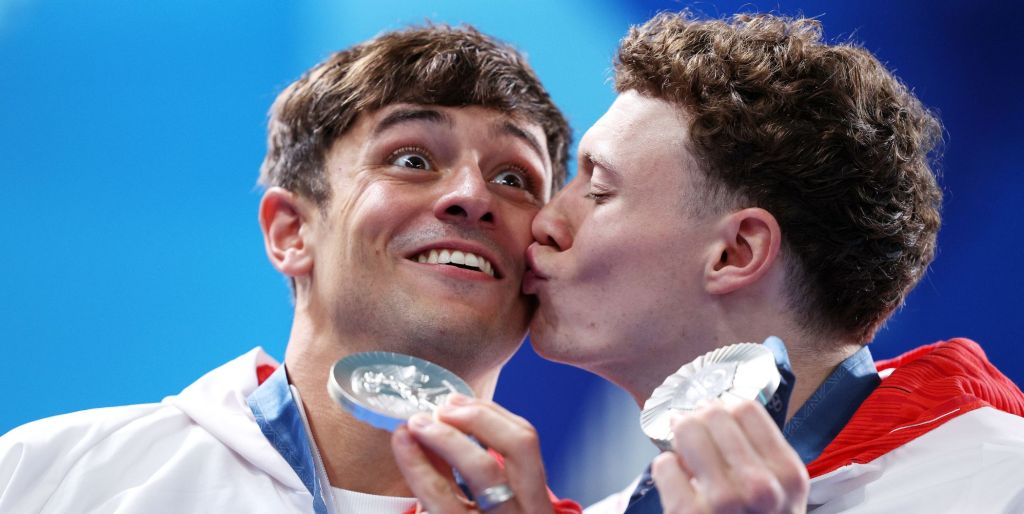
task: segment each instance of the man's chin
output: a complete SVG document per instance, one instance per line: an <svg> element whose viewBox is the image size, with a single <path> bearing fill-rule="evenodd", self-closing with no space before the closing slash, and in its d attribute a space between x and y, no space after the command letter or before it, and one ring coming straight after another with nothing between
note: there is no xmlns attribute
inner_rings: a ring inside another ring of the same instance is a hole
<svg viewBox="0 0 1024 514"><path fill-rule="evenodd" d="M491 312L480 312L465 308L452 307L438 309L431 313L421 312L421 316L408 327L412 336L408 346L416 348L420 352L436 351L445 354L457 354L461 352L469 354L484 352L514 353L525 337L527 330L527 315L519 309L512 313L495 314ZM433 347L433 350L423 350L422 346Z"/></svg>
<svg viewBox="0 0 1024 514"><path fill-rule="evenodd" d="M557 337L538 311L530 325L529 338L530 343L533 349L538 355L547 360L562 362L558 355L562 353L555 350L560 346L556 340Z"/></svg>
<svg viewBox="0 0 1024 514"><path fill-rule="evenodd" d="M509 360L519 348L526 334L522 331L514 335L508 334L503 336L456 330L436 333L437 337L421 340L419 344L408 348L403 352L432 362L448 369L465 379L469 380L486 373L495 372Z"/></svg>
<svg viewBox="0 0 1024 514"><path fill-rule="evenodd" d="M583 329L583 325L576 323L571 326L565 320L551 317L554 313L541 307L536 313L530 326L529 338L531 346L538 355L547 360L585 369L597 361L602 361L607 354L609 341L603 334Z"/></svg>

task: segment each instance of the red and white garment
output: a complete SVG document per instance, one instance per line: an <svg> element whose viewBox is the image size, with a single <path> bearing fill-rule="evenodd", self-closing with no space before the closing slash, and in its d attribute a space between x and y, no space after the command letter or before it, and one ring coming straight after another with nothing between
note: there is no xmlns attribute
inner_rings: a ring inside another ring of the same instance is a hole
<svg viewBox="0 0 1024 514"><path fill-rule="evenodd" d="M978 344L966 339L954 339L915 349L894 359L875 363L884 380L864 402L845 427L808 468L812 478L809 511L818 514L838 512L953 512L1024 513L1024 417L1024 393L988 361Z"/></svg>
<svg viewBox="0 0 1024 514"><path fill-rule="evenodd" d="M954 339L915 349L894 359L875 362L883 380L819 457L807 466L811 479L808 511L815 514L896 512L905 513L1024 513L1024 393L990 363L977 343L966 339ZM622 514L635 484L586 509L586 514Z"/></svg>

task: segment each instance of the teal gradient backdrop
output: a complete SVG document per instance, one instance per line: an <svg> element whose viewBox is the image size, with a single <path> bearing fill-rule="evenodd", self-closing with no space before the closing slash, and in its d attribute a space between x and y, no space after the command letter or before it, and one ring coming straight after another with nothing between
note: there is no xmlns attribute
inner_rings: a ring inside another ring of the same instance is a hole
<svg viewBox="0 0 1024 514"><path fill-rule="evenodd" d="M523 49L558 104L566 110L578 139L613 99L608 73L616 44L630 23L641 22L659 9L678 9L691 3L618 1L424 2L175 2L0 0L0 258L6 276L0 297L5 370L0 379L10 399L0 416L0 433L32 419L85 408L153 401L175 393L206 371L256 345L282 358L292 312L287 286L266 261L255 216L259 193L254 184L264 148L265 113L278 91L327 54L385 30L425 21L472 24ZM786 2L760 6L746 2L698 3L692 7L713 15L760 7L821 17L830 38L853 38L874 51L942 115L948 131L943 181L947 198L940 254L931 272L876 341L873 352L883 358L923 343L954 336L975 337L1018 385L1023 381L1019 295L1024 281L1019 205L1023 197L1019 151L1024 113L1019 91L1021 39L1007 22L1021 16L999 3L891 2L873 0L856 3ZM524 347L503 374L498 400L537 423L555 491L589 501L597 494L566 478L582 472L564 452L594 427L581 426L585 407L606 390L594 376L540 360Z"/></svg>

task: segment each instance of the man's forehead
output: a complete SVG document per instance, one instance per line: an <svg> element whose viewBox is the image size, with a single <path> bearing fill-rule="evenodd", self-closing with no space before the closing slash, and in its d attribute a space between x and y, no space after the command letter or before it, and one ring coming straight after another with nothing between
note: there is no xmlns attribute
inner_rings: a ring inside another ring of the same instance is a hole
<svg viewBox="0 0 1024 514"><path fill-rule="evenodd" d="M457 113L468 113L478 118L491 118L495 121L499 120L508 122L530 130L537 129L544 133L539 123L522 114L514 112L508 112L492 107L475 104L455 106L435 104L401 103L393 103L361 115L371 117L379 121L391 116L401 113L422 112L432 112L438 114L437 118L431 121L449 123L455 119Z"/></svg>
<svg viewBox="0 0 1024 514"><path fill-rule="evenodd" d="M361 116L373 125L373 134L379 134L394 126L407 122L422 122L443 125L450 129L455 127L456 113L463 112L479 118L491 118L492 136L511 136L522 140L541 156L547 156L547 142L545 133L540 124L524 116L480 105L452 106L429 104L395 103L385 106L375 111Z"/></svg>
<svg viewBox="0 0 1024 514"><path fill-rule="evenodd" d="M646 167L656 164L662 169L666 164L670 168L694 168L696 162L688 147L689 135L689 119L684 111L675 105L660 99L643 95L633 90L621 93L606 112L585 134L579 145L580 164L584 166L594 165L621 177L626 172L635 172L637 166Z"/></svg>
<svg viewBox="0 0 1024 514"><path fill-rule="evenodd" d="M688 134L687 125L688 117L684 109L680 106L660 98L642 94L634 90L630 90L619 94L606 112L596 124L611 130L635 130L641 128L651 128L650 134L661 134L674 139L678 136L679 129ZM676 129L666 134L662 129Z"/></svg>
<svg viewBox="0 0 1024 514"><path fill-rule="evenodd" d="M632 120L613 104L586 132L580 142L578 150L581 165L590 166L597 166L607 170L614 171L618 168L616 162L622 158L621 154L629 151L632 144L639 142L635 140L636 134L631 134L631 127L635 126L637 120Z"/></svg>
<svg viewBox="0 0 1024 514"><path fill-rule="evenodd" d="M391 128L405 123L417 121L443 125L450 129L454 126L453 117L445 111L435 106L426 106L406 104L399 104L386 107L375 113L371 135L376 137Z"/></svg>

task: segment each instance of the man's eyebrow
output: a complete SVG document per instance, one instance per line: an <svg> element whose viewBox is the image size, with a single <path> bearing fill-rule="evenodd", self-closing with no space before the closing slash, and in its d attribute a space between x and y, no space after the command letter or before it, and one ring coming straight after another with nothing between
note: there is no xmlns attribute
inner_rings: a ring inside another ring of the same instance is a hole
<svg viewBox="0 0 1024 514"><path fill-rule="evenodd" d="M546 154L537 138L519 126L507 120L495 124L492 128L492 132L497 135L510 135L523 141L529 145L542 159Z"/></svg>
<svg viewBox="0 0 1024 514"><path fill-rule="evenodd" d="M588 151L582 154L584 160L587 161L588 166L586 167L592 168L596 166L601 168L609 174L613 180L620 180L621 175L615 167L609 161L598 155Z"/></svg>
<svg viewBox="0 0 1024 514"><path fill-rule="evenodd" d="M389 129L397 125L409 122L414 122L423 121L431 123L447 125L449 128L453 126L453 120L445 113L437 110L426 108L416 108L400 108L393 111L384 117L374 128L372 132L372 136L377 136Z"/></svg>

